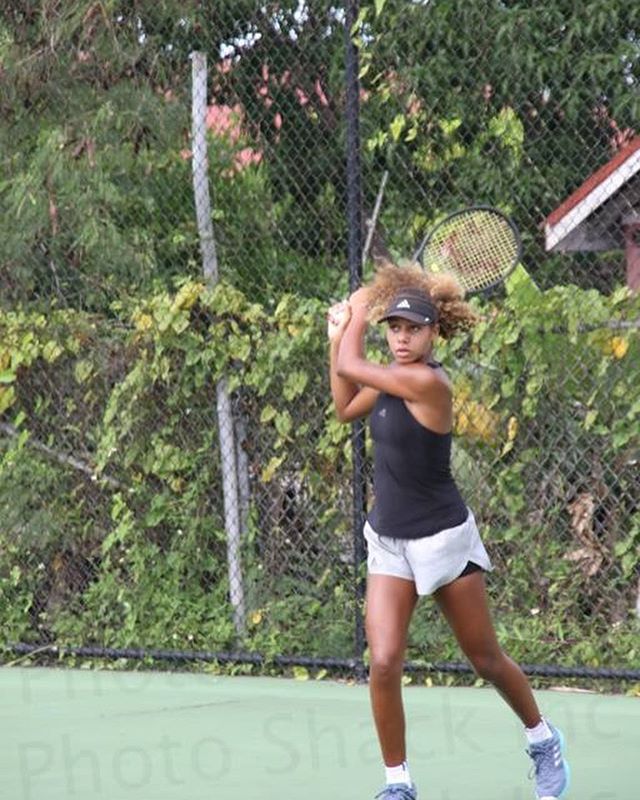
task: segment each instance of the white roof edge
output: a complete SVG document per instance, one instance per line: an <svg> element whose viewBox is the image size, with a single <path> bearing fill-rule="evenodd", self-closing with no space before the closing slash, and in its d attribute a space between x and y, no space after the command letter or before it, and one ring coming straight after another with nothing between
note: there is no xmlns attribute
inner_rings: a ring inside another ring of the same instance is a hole
<svg viewBox="0 0 640 800"><path fill-rule="evenodd" d="M545 224L545 251L550 251L605 201L628 181L634 174L640 170L640 148L624 161L603 181L595 187L575 206L554 225Z"/></svg>

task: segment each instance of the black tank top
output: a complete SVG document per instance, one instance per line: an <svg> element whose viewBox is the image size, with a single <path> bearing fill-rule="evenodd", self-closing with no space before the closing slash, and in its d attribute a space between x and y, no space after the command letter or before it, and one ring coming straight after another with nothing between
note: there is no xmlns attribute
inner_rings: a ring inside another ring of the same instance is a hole
<svg viewBox="0 0 640 800"><path fill-rule="evenodd" d="M370 415L370 428L374 444L374 505L369 515L370 526L380 535L402 539L412 539L432 535L442 530L462 524L468 516L468 510L452 477L450 465L452 435L437 433L420 424L408 410L403 399L381 392Z"/></svg>

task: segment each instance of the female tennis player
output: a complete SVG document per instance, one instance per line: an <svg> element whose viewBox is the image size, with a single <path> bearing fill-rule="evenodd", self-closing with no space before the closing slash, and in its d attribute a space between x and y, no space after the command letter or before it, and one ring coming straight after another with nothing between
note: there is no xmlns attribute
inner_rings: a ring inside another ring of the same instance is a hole
<svg viewBox="0 0 640 800"><path fill-rule="evenodd" d="M447 337L477 321L456 280L449 275L428 275L421 270L387 265L379 271L370 286L359 289L345 302L333 305L328 312L328 335L330 342L330 383L336 414L344 423L369 415L374 448L374 502L364 529L367 547L366 633L370 656L370 695L373 715L385 768L386 786L376 797L386 800L416 800L418 794L407 764L401 682L409 623L419 596L433 594L467 658L479 676L492 683L522 721L534 769L538 800L560 799L569 786L569 769L563 755L563 734L542 717L525 674L499 647L487 603L483 573L492 567L471 511L465 504L449 468L453 419L451 382L432 354L437 335ZM365 334L370 318L384 323L392 361L385 366L366 359L364 347Z"/></svg>

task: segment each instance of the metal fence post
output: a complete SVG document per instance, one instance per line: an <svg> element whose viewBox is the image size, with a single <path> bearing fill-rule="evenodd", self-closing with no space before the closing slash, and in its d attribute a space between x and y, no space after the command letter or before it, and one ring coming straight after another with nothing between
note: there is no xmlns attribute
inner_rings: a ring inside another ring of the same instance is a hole
<svg viewBox="0 0 640 800"><path fill-rule="evenodd" d="M362 206L359 115L359 61L357 47L353 40L352 29L359 12L359 0L349 0L346 4L345 31L346 53L346 135L348 247L349 284L352 291L360 285L362 277ZM352 426L354 573L355 615L354 624L355 659L361 663L365 648L364 626L362 612L362 602L364 595L364 584L360 574L364 556L364 545L362 535L366 506L365 447L365 427L360 419Z"/></svg>
<svg viewBox="0 0 640 800"><path fill-rule="evenodd" d="M224 504L225 529L227 541L227 561L230 599L233 609L235 631L239 639L244 635L246 614L240 550L240 533L241 529L236 451L233 419L230 398L225 378L218 382L216 389L219 442ZM210 287L218 282L218 267L212 221L208 180L208 165L206 135L207 75L206 54L195 51L192 56L193 93L192 97L193 177L195 203L205 280Z"/></svg>

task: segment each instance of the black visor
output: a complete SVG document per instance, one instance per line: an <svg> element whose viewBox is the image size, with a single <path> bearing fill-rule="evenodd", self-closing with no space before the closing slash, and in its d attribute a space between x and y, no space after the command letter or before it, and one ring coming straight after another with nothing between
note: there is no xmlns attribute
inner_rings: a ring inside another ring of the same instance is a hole
<svg viewBox="0 0 640 800"><path fill-rule="evenodd" d="M384 314L379 321L382 322L392 318L401 318L419 324L424 325L435 324L438 320L438 311L436 307L432 302L425 294L407 291L398 294L387 308Z"/></svg>

